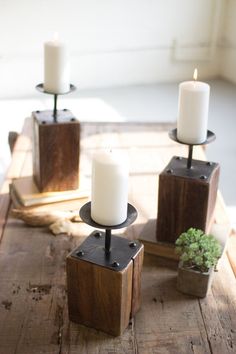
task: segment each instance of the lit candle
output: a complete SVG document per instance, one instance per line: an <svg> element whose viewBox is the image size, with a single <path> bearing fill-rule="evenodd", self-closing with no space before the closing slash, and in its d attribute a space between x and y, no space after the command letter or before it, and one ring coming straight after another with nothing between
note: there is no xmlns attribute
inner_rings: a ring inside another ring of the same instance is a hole
<svg viewBox="0 0 236 354"><path fill-rule="evenodd" d="M69 61L69 57L66 45L59 40L57 34L54 34L54 40L44 43L44 90L51 93L58 94L62 94L68 92L70 87L70 82L69 78L70 74Z"/></svg>
<svg viewBox="0 0 236 354"><path fill-rule="evenodd" d="M108 226L112 226L120 224L126 220L127 216L128 192L128 162L126 156L120 153L113 151L103 151L94 154L92 162L92 182L91 205L91 218L96 222L102 225Z"/></svg>
<svg viewBox="0 0 236 354"><path fill-rule="evenodd" d="M184 143L189 144L198 144L202 143L206 140L207 134L208 109L209 105L209 100L210 86L203 82L197 81L197 69L195 69L194 74L194 81L188 81L180 83L179 88L179 103L178 108L177 131L177 136L178 140Z"/></svg>

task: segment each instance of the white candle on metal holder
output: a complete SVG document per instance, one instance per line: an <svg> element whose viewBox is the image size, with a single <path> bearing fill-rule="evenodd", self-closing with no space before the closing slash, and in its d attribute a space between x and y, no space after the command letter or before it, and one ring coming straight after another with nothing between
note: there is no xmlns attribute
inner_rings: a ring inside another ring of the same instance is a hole
<svg viewBox="0 0 236 354"><path fill-rule="evenodd" d="M55 34L53 40L48 42L44 42L44 90L51 93L58 94L62 94L68 92L70 88L70 67L68 51L66 45L59 40L57 35Z"/></svg>
<svg viewBox="0 0 236 354"><path fill-rule="evenodd" d="M102 225L109 226L119 225L125 221L127 217L128 195L128 164L127 157L123 154L113 151L102 151L94 154L92 162L92 182L91 205L91 218L96 222Z"/></svg>
<svg viewBox="0 0 236 354"><path fill-rule="evenodd" d="M179 88L179 102L178 107L177 130L177 136L178 140L184 143L189 144L198 144L202 143L206 140L207 136L207 128L208 114L209 100L210 86L203 82L197 81L197 69L195 69L194 74L194 81L188 81L180 83Z"/></svg>

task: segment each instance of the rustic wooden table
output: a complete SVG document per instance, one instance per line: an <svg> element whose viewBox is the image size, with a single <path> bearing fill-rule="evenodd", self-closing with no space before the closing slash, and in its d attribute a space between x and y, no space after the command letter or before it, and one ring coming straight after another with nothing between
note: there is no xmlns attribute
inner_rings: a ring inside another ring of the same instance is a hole
<svg viewBox="0 0 236 354"><path fill-rule="evenodd" d="M175 354L204 353L236 353L236 287L235 278L226 253L219 262L218 271L215 275L212 288L208 296L201 300L179 293L176 289L176 262L155 256L145 255L142 277L142 307L123 335L115 338L92 329L68 321L65 273L65 258L71 249L77 246L93 229L81 223L80 236L74 237L63 235L55 237L46 228L28 227L21 221L11 218L8 188L11 179L32 173L30 133L32 120L28 119L15 147L10 168L1 190L0 209L0 235L1 239L0 250L0 354L74 353L87 354L128 354L135 353L144 354L171 353ZM130 189L130 202L135 205L139 213L137 221L123 232L129 239L138 238L147 222L157 217L157 201L158 175L173 155L186 156L186 148L169 140L167 133L171 126L161 124L107 123L102 124L86 123L82 125L81 150L81 171L90 176L90 159L92 152L102 146L119 147L127 151L131 162ZM227 222L222 201L219 196L217 203L215 222L220 227ZM203 157L202 149L196 149L195 156Z"/></svg>

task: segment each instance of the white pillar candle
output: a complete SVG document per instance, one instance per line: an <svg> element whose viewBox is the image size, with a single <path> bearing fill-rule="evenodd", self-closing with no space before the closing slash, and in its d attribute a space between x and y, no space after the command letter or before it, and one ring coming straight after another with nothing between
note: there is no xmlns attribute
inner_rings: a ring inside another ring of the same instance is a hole
<svg viewBox="0 0 236 354"><path fill-rule="evenodd" d="M92 162L92 182L91 205L91 218L96 222L102 225L108 226L112 226L120 224L126 220L127 216L128 192L128 162L125 155L114 151L102 151L94 154Z"/></svg>
<svg viewBox="0 0 236 354"><path fill-rule="evenodd" d="M194 75L194 81L188 81L180 83L179 88L179 102L178 107L177 130L177 136L178 140L184 143L189 144L198 144L202 143L206 140L207 134L208 109L209 105L209 100L210 86L203 82L197 81L197 72L195 68Z"/></svg>
<svg viewBox="0 0 236 354"><path fill-rule="evenodd" d="M68 92L70 87L70 68L68 51L66 45L60 41L55 36L54 40L44 43L44 90L51 93L58 94L62 94Z"/></svg>

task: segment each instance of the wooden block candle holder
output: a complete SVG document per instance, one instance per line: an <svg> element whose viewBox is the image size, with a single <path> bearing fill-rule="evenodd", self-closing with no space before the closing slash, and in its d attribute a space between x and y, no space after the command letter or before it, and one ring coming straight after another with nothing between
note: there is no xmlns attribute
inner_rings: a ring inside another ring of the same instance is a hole
<svg viewBox="0 0 236 354"><path fill-rule="evenodd" d="M208 162L204 161L192 160L193 145L189 145L189 154L188 159L176 156L174 156L159 177L158 213L156 235L157 241L174 244L179 235L190 227L199 228L205 232L209 232L212 223L217 193L220 168L218 163ZM207 139L203 144L209 143L215 139L215 135L209 131L207 133ZM177 130L175 129L168 134L172 140L183 143L177 140Z"/></svg>
<svg viewBox="0 0 236 354"><path fill-rule="evenodd" d="M81 209L80 215L83 220L90 225L99 228L104 228L106 232L95 231L76 249L68 255L66 264L67 270L67 281L68 301L69 317L71 321L90 327L94 328L115 336L121 335L129 323L130 318L132 318L138 310L140 306L141 271L143 259L143 245L136 241L130 241L119 236L111 236L111 230L121 228L129 225L135 220L137 213L134 207L128 204L128 217L126 221L119 225L110 227L97 224L90 218L91 203L87 203Z"/></svg>
<svg viewBox="0 0 236 354"><path fill-rule="evenodd" d="M57 122L52 121L52 111L37 111L32 113L33 117L33 173L35 181L40 192L73 190L79 188L79 165L80 143L80 124L69 110L65 110L57 112Z"/></svg>
<svg viewBox="0 0 236 354"><path fill-rule="evenodd" d="M186 231L191 227L200 229L207 233L209 232L213 221L214 211L216 201L220 169L219 163L195 160L192 159L193 149L193 145L189 145L189 153L187 159L179 156L174 156L159 176L158 211L156 226L154 230L145 227L139 239L144 243L145 249L148 253L160 256L167 258L178 259L174 251L175 242L181 233ZM215 139L215 134L209 131L207 133L207 139L203 144L209 143ZM180 143L177 139L177 130L175 129L169 133L169 137L173 140Z"/></svg>
<svg viewBox="0 0 236 354"><path fill-rule="evenodd" d="M33 173L36 184L40 192L63 191L77 189L79 186L79 165L80 143L80 126L79 122L68 109L61 110L57 110L57 95L54 95L54 110L38 111L32 112L33 120ZM39 91L47 93L48 92L43 91L43 85L41 84L36 87ZM75 89L71 84L71 92Z"/></svg>
<svg viewBox="0 0 236 354"><path fill-rule="evenodd" d="M194 160L192 169L186 169L187 159L178 156L174 156L159 177L158 213L156 234L157 241L174 244L179 235L191 227L198 228L208 233L212 224L217 192L220 168L219 164L202 161Z"/></svg>

